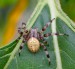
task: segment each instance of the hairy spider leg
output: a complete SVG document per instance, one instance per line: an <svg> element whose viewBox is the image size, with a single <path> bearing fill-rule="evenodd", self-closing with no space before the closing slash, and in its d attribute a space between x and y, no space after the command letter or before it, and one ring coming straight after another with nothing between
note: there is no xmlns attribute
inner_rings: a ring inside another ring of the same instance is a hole
<svg viewBox="0 0 75 69"><path fill-rule="evenodd" d="M52 22L55 18L54 18L48 22L42 29L40 32L41 33L45 31L46 29Z"/></svg>
<svg viewBox="0 0 75 69"><path fill-rule="evenodd" d="M39 33L39 37L40 39L44 38L43 33L46 29L52 22L55 18L54 18L51 20L44 26L40 32L37 33ZM47 41L45 41L43 42L47 44Z"/></svg>
<svg viewBox="0 0 75 69"><path fill-rule="evenodd" d="M18 32L20 35L18 39L18 41L21 37L22 35L23 37L23 33L26 28L26 24L24 23L22 23L22 27L20 27L18 28Z"/></svg>
<svg viewBox="0 0 75 69"><path fill-rule="evenodd" d="M44 38L40 32L39 34L39 38L43 41L44 42L39 44L43 47L43 48L47 57L49 64L50 66L50 57L47 49L45 45L43 44L47 44L47 42ZM40 37L41 37L42 38L40 38Z"/></svg>
<svg viewBox="0 0 75 69"><path fill-rule="evenodd" d="M56 33L48 33L43 35L45 37L46 37L54 35L61 36L65 35L68 36L70 36L68 34Z"/></svg>
<svg viewBox="0 0 75 69"><path fill-rule="evenodd" d="M42 46L44 50L48 60L50 66L50 57L46 46L42 43L40 45Z"/></svg>
<svg viewBox="0 0 75 69"><path fill-rule="evenodd" d="M38 39L43 41L46 45L48 44L46 40L44 38L43 34L39 32L38 33Z"/></svg>
<svg viewBox="0 0 75 69"><path fill-rule="evenodd" d="M21 51L23 48L25 42L24 39L23 40L20 46L19 51L19 57L21 52Z"/></svg>
<svg viewBox="0 0 75 69"><path fill-rule="evenodd" d="M23 31L24 32L26 28L26 24L24 23L22 23L22 27L18 28L18 32L20 35L18 39L18 40L24 35ZM19 49L19 55L20 57L20 53L23 47L25 42L24 39L23 40Z"/></svg>
<svg viewBox="0 0 75 69"><path fill-rule="evenodd" d="M19 27L18 29L18 33L21 35L23 35L23 33L26 28L26 24L24 23L22 23L22 27Z"/></svg>

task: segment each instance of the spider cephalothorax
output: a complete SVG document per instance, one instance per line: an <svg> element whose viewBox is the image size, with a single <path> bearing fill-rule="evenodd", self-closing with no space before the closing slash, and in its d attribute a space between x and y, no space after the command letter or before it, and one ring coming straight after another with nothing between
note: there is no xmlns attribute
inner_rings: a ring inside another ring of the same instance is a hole
<svg viewBox="0 0 75 69"><path fill-rule="evenodd" d="M51 21L47 23L46 24L42 29L43 30L38 31L38 29L37 28L33 29L30 29L29 32L26 28L26 24L24 23L22 23L22 28L19 28L18 33L19 31L20 37L23 37L23 39L22 43L20 47L19 54L20 56L21 49L22 49L25 42L27 43L28 47L29 50L34 53L38 51L40 47L41 46L42 46L48 59L50 65L50 57L46 47L45 44L47 41L43 38L46 37L53 35L68 35L66 34L52 33L43 34L43 33L46 29L52 22L55 18L51 19L53 20L49 20ZM41 39L42 42L40 42Z"/></svg>

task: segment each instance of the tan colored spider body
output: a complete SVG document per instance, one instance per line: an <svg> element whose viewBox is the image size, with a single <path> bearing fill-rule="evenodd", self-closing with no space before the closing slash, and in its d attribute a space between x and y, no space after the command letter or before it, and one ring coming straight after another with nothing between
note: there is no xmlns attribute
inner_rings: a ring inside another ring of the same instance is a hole
<svg viewBox="0 0 75 69"><path fill-rule="evenodd" d="M40 43L37 38L33 37L32 37L27 41L27 45L30 51L35 53L36 52L39 50L40 44Z"/></svg>

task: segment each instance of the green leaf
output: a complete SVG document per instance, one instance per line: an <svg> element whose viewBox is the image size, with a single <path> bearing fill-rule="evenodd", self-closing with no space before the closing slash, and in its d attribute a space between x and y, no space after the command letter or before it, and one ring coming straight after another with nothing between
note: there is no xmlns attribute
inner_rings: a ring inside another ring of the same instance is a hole
<svg viewBox="0 0 75 69"><path fill-rule="evenodd" d="M13 50L17 43L17 40L16 40L11 43L2 48L0 48L0 68L3 69L8 60L10 56L10 54Z"/></svg>
<svg viewBox="0 0 75 69"><path fill-rule="evenodd" d="M74 48L75 44L75 25L69 18L61 9L59 2L59 0L39 0L29 20L28 21L26 26L28 30L32 27L33 28L37 27L39 32L45 24L51 20L49 19L55 18L55 19L52 23L47 29L44 33L48 33L50 32L54 33L58 32L61 33L65 33L69 35L70 36L51 36L47 38L45 38L47 41L49 45L47 47L48 51L50 55L51 63L49 67L48 62L48 61L42 48L41 46L39 50L36 54L35 52L35 54L29 51L27 47L27 44L25 44L23 50L22 48L21 56L19 56L18 51L23 39L23 37L21 37L21 38L17 43L16 40L5 47L1 48L0 51L1 52L0 55L0 68L3 69L75 69L75 46Z"/></svg>
<svg viewBox="0 0 75 69"><path fill-rule="evenodd" d="M60 0L61 6L64 12L67 13L68 16L75 21L75 10L74 6L75 4L75 0Z"/></svg>

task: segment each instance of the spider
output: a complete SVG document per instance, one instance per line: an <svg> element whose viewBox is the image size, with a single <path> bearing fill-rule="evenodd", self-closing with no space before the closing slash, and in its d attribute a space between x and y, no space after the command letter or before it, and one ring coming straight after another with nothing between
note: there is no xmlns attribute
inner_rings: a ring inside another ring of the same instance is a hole
<svg viewBox="0 0 75 69"><path fill-rule="evenodd" d="M66 35L68 34L55 33L51 33L43 34L43 33L46 29L53 21L55 18L51 19L53 20L49 20L51 21L47 23L46 24L39 32L37 28L31 29L28 31L26 28L26 24L24 23L22 23L22 27L18 28L18 31L20 35L20 37L23 37L23 40L20 46L19 53L19 57L20 55L20 54L25 42L26 42L29 50L34 53L38 51L41 45L41 48L42 46L44 50L48 60L50 66L51 59L50 61L50 56L48 52L47 47L44 45L48 42L43 38L46 37L54 35ZM41 39L42 42L40 42ZM19 39L20 39L20 38L19 37Z"/></svg>

